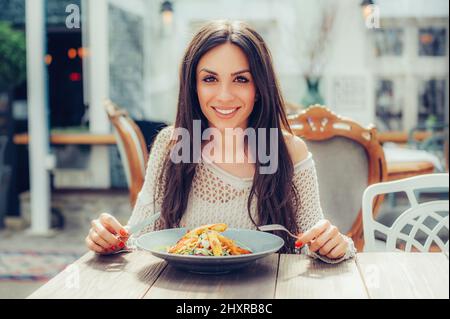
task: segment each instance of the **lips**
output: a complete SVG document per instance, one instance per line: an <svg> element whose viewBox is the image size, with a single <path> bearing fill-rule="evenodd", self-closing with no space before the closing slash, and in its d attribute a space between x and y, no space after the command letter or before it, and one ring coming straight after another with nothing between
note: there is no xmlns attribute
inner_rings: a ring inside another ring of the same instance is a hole
<svg viewBox="0 0 450 319"><path fill-rule="evenodd" d="M230 117L236 113L240 108L240 107L225 108L223 107L211 107L215 110L216 114L221 115L221 117Z"/></svg>

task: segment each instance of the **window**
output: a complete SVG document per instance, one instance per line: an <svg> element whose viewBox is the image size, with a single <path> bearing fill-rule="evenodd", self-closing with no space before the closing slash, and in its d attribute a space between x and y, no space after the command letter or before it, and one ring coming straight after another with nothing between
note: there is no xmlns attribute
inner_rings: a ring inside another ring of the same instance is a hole
<svg viewBox="0 0 450 319"><path fill-rule="evenodd" d="M426 28L419 28L419 56L445 56L446 52L446 29L438 27L430 27Z"/></svg>
<svg viewBox="0 0 450 319"><path fill-rule="evenodd" d="M424 124L428 123L431 124L435 122L445 122L445 99L446 81L443 79L427 79L419 82L419 107L418 118L419 124Z"/></svg>
<svg viewBox="0 0 450 319"><path fill-rule="evenodd" d="M403 53L403 40L404 42L403 35L404 33L402 29L398 28L390 28L386 29L376 29L374 34L375 38L375 56L401 56Z"/></svg>
<svg viewBox="0 0 450 319"><path fill-rule="evenodd" d="M376 82L375 102L377 122L377 126L381 131L392 130L402 130L402 120L403 108L401 100L399 100L398 83L392 79L381 78Z"/></svg>

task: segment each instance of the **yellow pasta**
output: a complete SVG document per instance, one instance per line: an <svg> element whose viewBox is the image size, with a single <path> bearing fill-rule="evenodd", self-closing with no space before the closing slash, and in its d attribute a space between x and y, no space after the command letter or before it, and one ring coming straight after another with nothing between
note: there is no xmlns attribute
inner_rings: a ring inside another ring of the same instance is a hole
<svg viewBox="0 0 450 319"><path fill-rule="evenodd" d="M253 253L251 251L237 246L234 241L219 233L227 230L227 225L222 223L204 225L196 228L188 232L174 245L167 250L170 253L185 255L208 256L217 256L240 255Z"/></svg>

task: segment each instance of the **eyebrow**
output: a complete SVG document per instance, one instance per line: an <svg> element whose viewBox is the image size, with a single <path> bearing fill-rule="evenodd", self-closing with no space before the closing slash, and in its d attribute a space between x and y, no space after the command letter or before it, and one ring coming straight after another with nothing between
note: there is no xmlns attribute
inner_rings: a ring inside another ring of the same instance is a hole
<svg viewBox="0 0 450 319"><path fill-rule="evenodd" d="M231 76L233 76L244 73L250 72L250 70L248 69L243 69L245 70L236 71L238 72L231 73ZM200 73L201 71L205 71L205 72L213 74L217 76L218 74L218 73L208 69L204 68L203 68L198 72Z"/></svg>

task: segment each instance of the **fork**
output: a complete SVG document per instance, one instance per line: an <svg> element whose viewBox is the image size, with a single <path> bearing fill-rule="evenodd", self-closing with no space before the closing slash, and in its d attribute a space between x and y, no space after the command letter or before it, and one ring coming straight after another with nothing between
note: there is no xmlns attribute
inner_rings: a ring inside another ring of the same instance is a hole
<svg viewBox="0 0 450 319"><path fill-rule="evenodd" d="M146 218L141 222L131 227L128 232L129 234L129 235L140 232L143 229L147 226L153 223L160 217L161 213L159 212L156 213Z"/></svg>
<svg viewBox="0 0 450 319"><path fill-rule="evenodd" d="M147 226L153 223L160 217L161 214L162 213L158 212L146 218L141 222L131 227L128 231L129 235L133 234L138 233ZM110 255L124 253L130 252L133 250L129 249L122 249L111 253Z"/></svg>
<svg viewBox="0 0 450 319"><path fill-rule="evenodd" d="M258 229L265 232L270 231L279 230L287 232L291 237L298 239L298 236L297 236L290 232L287 228L282 225L278 224L271 224L267 225L259 226Z"/></svg>

